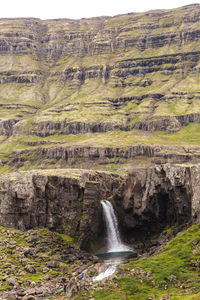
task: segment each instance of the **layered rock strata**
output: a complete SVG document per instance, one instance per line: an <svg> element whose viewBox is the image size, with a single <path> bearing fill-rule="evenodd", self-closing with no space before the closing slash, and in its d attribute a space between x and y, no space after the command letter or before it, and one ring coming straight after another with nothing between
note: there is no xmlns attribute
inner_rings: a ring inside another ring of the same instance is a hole
<svg viewBox="0 0 200 300"><path fill-rule="evenodd" d="M43 168L50 168L55 164L59 165L61 168L68 167L89 168L94 169L98 166L105 165L111 166L114 165L120 169L121 165L127 162L131 164L135 164L143 159L150 159L152 164L173 163L195 162L198 163L200 159L200 147L172 147L157 145L139 144L129 147L98 147L81 145L83 146L68 146L45 147L42 146L42 142L29 142L28 145L35 146L41 146L38 148L14 152L5 159L0 161L2 166L6 165L18 167L26 167L27 165L34 164L38 160L43 163ZM44 144L49 142L43 142Z"/></svg>
<svg viewBox="0 0 200 300"><path fill-rule="evenodd" d="M0 119L0 135L10 136L14 133L22 136L24 132L42 137L58 134L63 135L111 131L116 129L126 131L135 128L140 130L151 131L163 130L169 132L174 132L193 122L199 123L199 92L198 88L200 53L199 45L200 33L198 28L200 20L200 6L197 4L171 10L159 10L136 14L132 13L113 17L104 17L76 20L65 19L57 20L41 20L32 18L16 19L2 19L0 26ZM14 126L13 122L28 121L28 126ZM11 125L8 129L7 120Z"/></svg>

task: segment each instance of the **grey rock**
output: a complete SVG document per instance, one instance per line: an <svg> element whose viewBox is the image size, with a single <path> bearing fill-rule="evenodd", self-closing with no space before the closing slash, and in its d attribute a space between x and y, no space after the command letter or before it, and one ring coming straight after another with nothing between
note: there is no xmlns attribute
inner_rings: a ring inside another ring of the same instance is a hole
<svg viewBox="0 0 200 300"><path fill-rule="evenodd" d="M30 265L26 265L25 268L26 271L30 273L36 273L36 271L34 267Z"/></svg>

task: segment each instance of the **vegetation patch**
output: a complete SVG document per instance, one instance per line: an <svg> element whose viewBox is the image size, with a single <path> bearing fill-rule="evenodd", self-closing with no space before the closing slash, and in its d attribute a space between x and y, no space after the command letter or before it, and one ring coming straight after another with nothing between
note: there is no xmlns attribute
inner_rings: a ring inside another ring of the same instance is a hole
<svg viewBox="0 0 200 300"><path fill-rule="evenodd" d="M200 224L197 224L180 233L174 238L163 248L158 251L158 253L151 257L147 257L137 260L131 260L128 264L121 266L116 275L114 280L108 280L102 283L103 288L97 288L94 292L90 291L90 296L97 300L102 299L110 300L111 299L129 299L134 300L163 299L180 300L178 299L189 300L195 300L199 299L200 291L200 283L199 279L200 265L199 256L200 258ZM86 299L82 292L74 299Z"/></svg>

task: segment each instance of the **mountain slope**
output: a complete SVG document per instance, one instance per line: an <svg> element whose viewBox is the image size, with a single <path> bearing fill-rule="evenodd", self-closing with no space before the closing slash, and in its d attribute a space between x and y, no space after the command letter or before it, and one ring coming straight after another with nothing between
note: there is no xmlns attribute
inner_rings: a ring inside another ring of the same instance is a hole
<svg viewBox="0 0 200 300"><path fill-rule="evenodd" d="M172 10L159 10L142 13L134 13L112 17L104 17L76 20L63 19L57 20L22 19L1 19L0 26L0 140L2 144L0 148L0 156L3 166L15 149L19 151L26 149L34 150L33 146L44 145L51 147L61 142L67 145L71 144L122 146L129 146L140 143L195 146L200 144L199 134L200 108L199 76L200 56L200 4L195 4Z"/></svg>

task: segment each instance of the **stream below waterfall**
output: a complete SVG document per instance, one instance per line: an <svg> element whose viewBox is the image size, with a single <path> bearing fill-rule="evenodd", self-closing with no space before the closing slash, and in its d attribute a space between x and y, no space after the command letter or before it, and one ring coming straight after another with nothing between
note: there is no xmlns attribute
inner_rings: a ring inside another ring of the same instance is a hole
<svg viewBox="0 0 200 300"><path fill-rule="evenodd" d="M125 263L128 259L130 257L134 255L133 249L129 246L124 244L121 239L119 231L118 222L112 205L109 201L105 200L102 200L101 203L103 210L103 215L105 219L106 224L107 242L107 247L105 252L103 253L97 253L96 256L97 256L104 259L104 270L97 275L98 276L93 277L93 282L99 281L114 274L116 270L118 265Z"/></svg>

